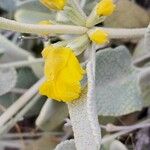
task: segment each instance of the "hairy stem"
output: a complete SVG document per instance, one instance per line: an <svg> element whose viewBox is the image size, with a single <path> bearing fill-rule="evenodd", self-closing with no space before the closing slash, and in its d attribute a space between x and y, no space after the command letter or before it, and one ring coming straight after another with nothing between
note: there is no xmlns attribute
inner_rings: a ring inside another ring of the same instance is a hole
<svg viewBox="0 0 150 150"><path fill-rule="evenodd" d="M38 91L38 89L41 84L44 80L44 78L43 78L36 83L24 94L14 103L0 116L0 127L4 127L2 126L13 117L20 109L26 105L29 101Z"/></svg>
<svg viewBox="0 0 150 150"><path fill-rule="evenodd" d="M30 66L32 64L42 63L43 61L43 59L41 58L36 58L38 59L28 60L20 61L8 63L0 64L0 68L14 67L17 68L28 66Z"/></svg>
<svg viewBox="0 0 150 150"><path fill-rule="evenodd" d="M10 30L23 33L27 33L42 34L84 34L87 30L87 28L85 27L69 25L40 25L20 23L13 20L11 20L0 17L0 28L3 29Z"/></svg>
<svg viewBox="0 0 150 150"><path fill-rule="evenodd" d="M108 124L107 126L103 127L107 132L113 132L125 130L131 130L129 129L137 130L135 129L150 127L150 123L146 123L144 124L139 124L128 126L116 126L112 124Z"/></svg>
<svg viewBox="0 0 150 150"><path fill-rule="evenodd" d="M34 133L29 132L23 133L8 133L4 135L3 134L1 138L0 136L0 139L4 139L15 138L13 139L18 138L21 136L25 138L30 138L42 136L61 136L65 134L62 132L57 132L51 131L53 132L46 132L48 131L44 132L36 133L32 132Z"/></svg>
<svg viewBox="0 0 150 150"><path fill-rule="evenodd" d="M85 27L69 25L37 25L21 23L11 20L0 17L0 28L3 29L11 30L13 31L25 33L43 34L83 34L87 32L89 30ZM112 39L131 39L140 38L144 37L144 36L146 29L146 28L127 29L115 28L110 28L100 27L96 27L105 31L109 34L109 38ZM90 33L90 30L89 31Z"/></svg>
<svg viewBox="0 0 150 150"><path fill-rule="evenodd" d="M134 60L133 63L135 65L139 67L141 67L145 64L149 62L150 62L150 54L147 54L139 58Z"/></svg>
<svg viewBox="0 0 150 150"><path fill-rule="evenodd" d="M29 52L19 47L13 43L4 36L0 34L0 45L2 45L2 46L6 51L7 52L10 54L13 53L11 54L15 53L16 56L21 59L25 59L29 57L32 57L32 54Z"/></svg>
<svg viewBox="0 0 150 150"><path fill-rule="evenodd" d="M4 126L0 128L0 136L1 136L5 133L9 131L16 123L19 119L23 117L33 106L38 101L41 96L42 95L36 94L31 101L24 106L16 115L7 122Z"/></svg>
<svg viewBox="0 0 150 150"><path fill-rule="evenodd" d="M100 27L97 29L100 29L106 31L108 34L110 39L133 39L140 38L144 37L145 31L146 33L146 28L140 28L130 29L116 28L110 28Z"/></svg>
<svg viewBox="0 0 150 150"><path fill-rule="evenodd" d="M134 130L141 128L150 127L150 119L147 119L143 121L134 125L128 126L112 126L112 132L116 131L120 131L109 136L103 138L102 140L102 144L106 143L118 137L128 133ZM111 129L109 126L109 133ZM107 130L106 128L108 127L102 127L105 128Z"/></svg>

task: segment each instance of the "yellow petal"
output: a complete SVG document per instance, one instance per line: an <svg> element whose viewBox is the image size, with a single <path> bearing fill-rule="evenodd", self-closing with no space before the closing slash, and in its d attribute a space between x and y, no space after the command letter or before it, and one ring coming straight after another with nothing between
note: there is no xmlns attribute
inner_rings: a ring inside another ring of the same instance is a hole
<svg viewBox="0 0 150 150"><path fill-rule="evenodd" d="M45 58L46 56L44 71L46 78L53 80L57 77L57 75L62 68L66 65L70 52L70 49L68 48L59 47L57 48L50 46L46 48L42 54L44 55Z"/></svg>
<svg viewBox="0 0 150 150"><path fill-rule="evenodd" d="M71 83L72 84L68 83L68 84L62 80L58 80L57 84L56 86L55 82L51 82L46 80L39 88L39 93L42 95L44 95L51 99L57 100L58 101L69 102L73 100L78 98L80 95L81 91L80 82L74 83L75 84Z"/></svg>
<svg viewBox="0 0 150 150"><path fill-rule="evenodd" d="M54 23L50 20L43 20L37 23L40 25L52 25ZM40 34L41 36L46 35L44 36L48 36L48 34Z"/></svg>
<svg viewBox="0 0 150 150"><path fill-rule="evenodd" d="M97 5L96 13L100 16L108 16L112 14L116 6L113 4L113 0L101 0Z"/></svg>
<svg viewBox="0 0 150 150"><path fill-rule="evenodd" d="M71 49L70 48L62 47L54 47L50 46L45 49L44 50L43 54L46 59L45 60L45 71L46 81L41 85L40 89L40 93L49 97L50 98L60 101L67 102L69 102L79 97L81 92L81 88L80 79L81 81L85 72L80 65L75 55Z"/></svg>
<svg viewBox="0 0 150 150"><path fill-rule="evenodd" d="M42 56L45 60L47 58L49 53L52 48L53 50L53 47L51 46L49 46L45 48L44 49L42 52Z"/></svg>
<svg viewBox="0 0 150 150"><path fill-rule="evenodd" d="M91 41L96 43L97 44L104 44L108 42L108 35L105 31L98 29L93 32L89 34L89 37Z"/></svg>
<svg viewBox="0 0 150 150"><path fill-rule="evenodd" d="M38 23L38 24L43 25L52 25L53 24L51 20L43 20L39 22Z"/></svg>
<svg viewBox="0 0 150 150"><path fill-rule="evenodd" d="M66 4L67 0L40 0L40 2L48 8L50 9L59 10L63 10L63 9Z"/></svg>
<svg viewBox="0 0 150 150"><path fill-rule="evenodd" d="M43 83L39 88L39 93L42 95L44 95L48 97L53 99L57 99L58 102L59 100L58 95L56 95L55 89L55 85L54 84L56 83L47 80L43 82Z"/></svg>

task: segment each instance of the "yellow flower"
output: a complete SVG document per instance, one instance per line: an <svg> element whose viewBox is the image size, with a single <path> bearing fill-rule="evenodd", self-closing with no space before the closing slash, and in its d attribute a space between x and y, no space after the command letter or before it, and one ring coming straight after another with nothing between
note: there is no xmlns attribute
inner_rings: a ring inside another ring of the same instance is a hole
<svg viewBox="0 0 150 150"><path fill-rule="evenodd" d="M52 25L54 23L50 20L43 20L37 23L40 25ZM38 35L44 36L48 36L50 34L40 34Z"/></svg>
<svg viewBox="0 0 150 150"><path fill-rule="evenodd" d="M85 72L80 65L75 55L71 49L70 48L62 47L57 47L49 46L44 49L42 53L43 57L45 60L44 74L46 79L44 83L40 86L39 91L41 95L45 95L49 98L55 99L56 100L65 102L69 102L75 99L79 98L81 91L81 86L80 82L82 79Z"/></svg>
<svg viewBox="0 0 150 150"><path fill-rule="evenodd" d="M96 13L100 16L108 16L112 14L116 6L113 4L113 0L102 0L97 4Z"/></svg>
<svg viewBox="0 0 150 150"><path fill-rule="evenodd" d="M41 21L37 24L44 25L52 25L53 24L51 20L43 20Z"/></svg>
<svg viewBox="0 0 150 150"><path fill-rule="evenodd" d="M64 7L67 2L67 0L41 0L39 1L49 9L59 10L63 10Z"/></svg>
<svg viewBox="0 0 150 150"><path fill-rule="evenodd" d="M105 31L98 29L94 31L89 34L89 37L91 41L96 43L97 44L104 44L108 42L108 35Z"/></svg>

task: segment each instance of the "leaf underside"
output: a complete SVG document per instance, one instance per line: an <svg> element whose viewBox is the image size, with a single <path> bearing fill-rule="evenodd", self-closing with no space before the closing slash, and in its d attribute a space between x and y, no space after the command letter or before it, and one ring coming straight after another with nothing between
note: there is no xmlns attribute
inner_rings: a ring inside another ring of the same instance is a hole
<svg viewBox="0 0 150 150"><path fill-rule="evenodd" d="M15 69L13 68L1 68L0 71L0 95L3 95L10 91L16 84L17 80L17 74Z"/></svg>
<svg viewBox="0 0 150 150"><path fill-rule="evenodd" d="M106 49L98 52L96 58L96 98L98 113L99 115L110 116L119 116L127 114L136 111L141 110L142 106L143 106L142 101L140 89L139 87L138 76L139 71L136 70L131 64L131 56L126 48L122 46L120 46L114 49Z"/></svg>

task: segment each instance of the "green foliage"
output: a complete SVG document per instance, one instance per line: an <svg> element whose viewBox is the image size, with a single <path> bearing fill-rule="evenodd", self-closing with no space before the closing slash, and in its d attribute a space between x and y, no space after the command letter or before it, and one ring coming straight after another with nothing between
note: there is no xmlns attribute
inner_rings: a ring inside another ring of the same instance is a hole
<svg viewBox="0 0 150 150"><path fill-rule="evenodd" d="M11 90L11 89L15 87L17 80L17 74L15 69L13 68L0 68L0 96L5 94Z"/></svg>
<svg viewBox="0 0 150 150"><path fill-rule="evenodd" d="M48 99L43 106L39 115L36 121L36 125L41 129L47 131L51 131L57 128L64 122L64 118L67 118L68 114L68 112L67 105L64 103L59 103L59 102Z"/></svg>
<svg viewBox="0 0 150 150"><path fill-rule="evenodd" d="M127 48L123 46L120 46L116 48L109 48L96 51L91 48L93 43L89 40L88 33L91 29L87 28L86 21L82 12L82 7L88 15L89 15L96 2L91 0L81 1L81 8L75 7L76 3L72 0L70 4L64 8L64 11L57 12L49 10L40 3L39 0L25 0L27 1L13 0L1 0L0 4L2 8L10 12L15 10L14 17L19 23L5 19L0 18L2 28L10 29L21 32L32 33L37 34L30 38L39 37L45 39L46 34L42 36L43 32L51 34L64 41L64 45L73 49L76 55L80 55L78 58L80 62L87 62L87 78L83 82L84 88L87 84L87 88L83 89L82 93L79 99L78 99L66 104L50 100L44 101L39 94L33 95L38 91L31 90L34 94L28 99L27 95L23 100L27 98L29 102L20 108L6 123L0 131L0 135L5 131L7 131L23 116L27 117L39 114L36 121L37 127L45 131L53 131L58 128L64 123L64 119L68 117L68 108L69 110L70 118L75 140L69 140L61 142L56 148L55 150L96 150L100 149L101 142L103 142L101 150L128 150L120 141L113 139L118 136L113 136L111 141L109 136L108 136L109 143L103 143L105 136L101 141L101 130L98 120L98 114L100 119L100 124L104 124L104 116L110 124L110 118L113 123L116 116L122 116L136 111L140 111L143 107L150 105L150 69L145 67L149 66L149 60L144 67L146 68L136 68L132 63L132 59L139 58L144 54L148 55L150 46L149 42L150 36L150 30L148 29L139 51L135 51L132 57ZM25 67L21 66L16 69L12 68L0 68L0 104L7 108L19 98L25 92L19 93L11 91L15 89L27 90L37 82L38 78L42 77L43 64L41 63L30 64ZM110 17L105 20L104 26L123 27L142 27L147 25L149 18L145 11L132 3L127 1L119 1L117 11ZM24 60L29 61L36 58L22 48L20 48L0 34L0 62L2 63L15 62ZM128 29L129 37L124 30L120 29L116 34L117 29L111 29L95 26L92 27L108 31L109 38L118 39L122 41L129 38L134 39L143 36L145 29L141 29L139 34L137 28L135 34L131 28L131 35ZM35 143L37 149L53 149L57 144L47 138L42 138ZM46 32L44 26L42 26L29 25L37 23L44 20L54 20L54 25L48 27ZM29 50L35 44L37 48L38 46L28 39L22 47ZM93 69L95 61L95 56L96 55L96 71L94 75ZM80 34L84 33L77 38L71 34ZM95 18L94 25L101 22ZM32 145L30 145L25 149L32 149ZM77 26L72 26L69 21L70 21ZM49 42L44 42L45 47ZM63 24L70 24L69 26L61 25ZM95 54L91 55L91 50ZM47 36L49 41L51 37ZM102 21L106 18L103 16ZM129 12L125 10L129 8ZM36 47L33 51L37 51ZM31 31L31 26L34 31Z"/></svg>
<svg viewBox="0 0 150 150"><path fill-rule="evenodd" d="M33 1L23 3L17 10L15 14L15 18L18 22L27 23L34 23L36 24L41 21L45 20L49 20L54 19L55 16L54 12L51 12L38 1L35 0L31 0Z"/></svg>
<svg viewBox="0 0 150 150"><path fill-rule="evenodd" d="M143 104L138 81L138 75L139 71L131 65L131 56L126 48L122 46L121 46L115 49L107 49L100 51L97 53L96 62L96 98L98 113L99 115L110 116L119 116L127 114L136 111L141 110L143 106Z"/></svg>
<svg viewBox="0 0 150 150"><path fill-rule="evenodd" d="M0 33L0 50L1 48L4 52L4 54L0 57L0 61L1 63L12 62L16 61L25 60L30 56L31 56L31 54L23 49L21 48L20 48L12 42L2 35Z"/></svg>
<svg viewBox="0 0 150 150"><path fill-rule="evenodd" d="M69 140L62 142L58 145L57 146L55 149L56 150L76 150L76 149L75 145L74 140Z"/></svg>
<svg viewBox="0 0 150 150"><path fill-rule="evenodd" d="M118 140L113 140L113 141L106 143L102 145L102 150L127 150L126 146Z"/></svg>
<svg viewBox="0 0 150 150"><path fill-rule="evenodd" d="M8 1L4 0L0 0L0 7L5 10L10 11L11 11L15 10L16 6L15 0L6 0Z"/></svg>
<svg viewBox="0 0 150 150"><path fill-rule="evenodd" d="M8 71L9 74L7 74L7 72L4 74L0 81L0 90L3 95L0 98L0 103L3 107L7 108L18 99L21 95L22 94L10 92L12 88L17 88L26 90L32 86L37 80L37 78L33 72L29 67L25 67L17 69L17 73L15 70L15 73L13 68L9 70ZM38 114L42 106L45 101L46 100L42 98L34 105L33 109L32 109L25 115L28 116L35 116L33 115ZM15 83L14 81L13 77L14 79L15 77ZM2 84L2 88L1 90L1 86ZM15 76L12 75L14 74ZM6 92L7 89L7 94ZM1 72L0 74L1 76ZM13 86L12 84L13 82Z"/></svg>

